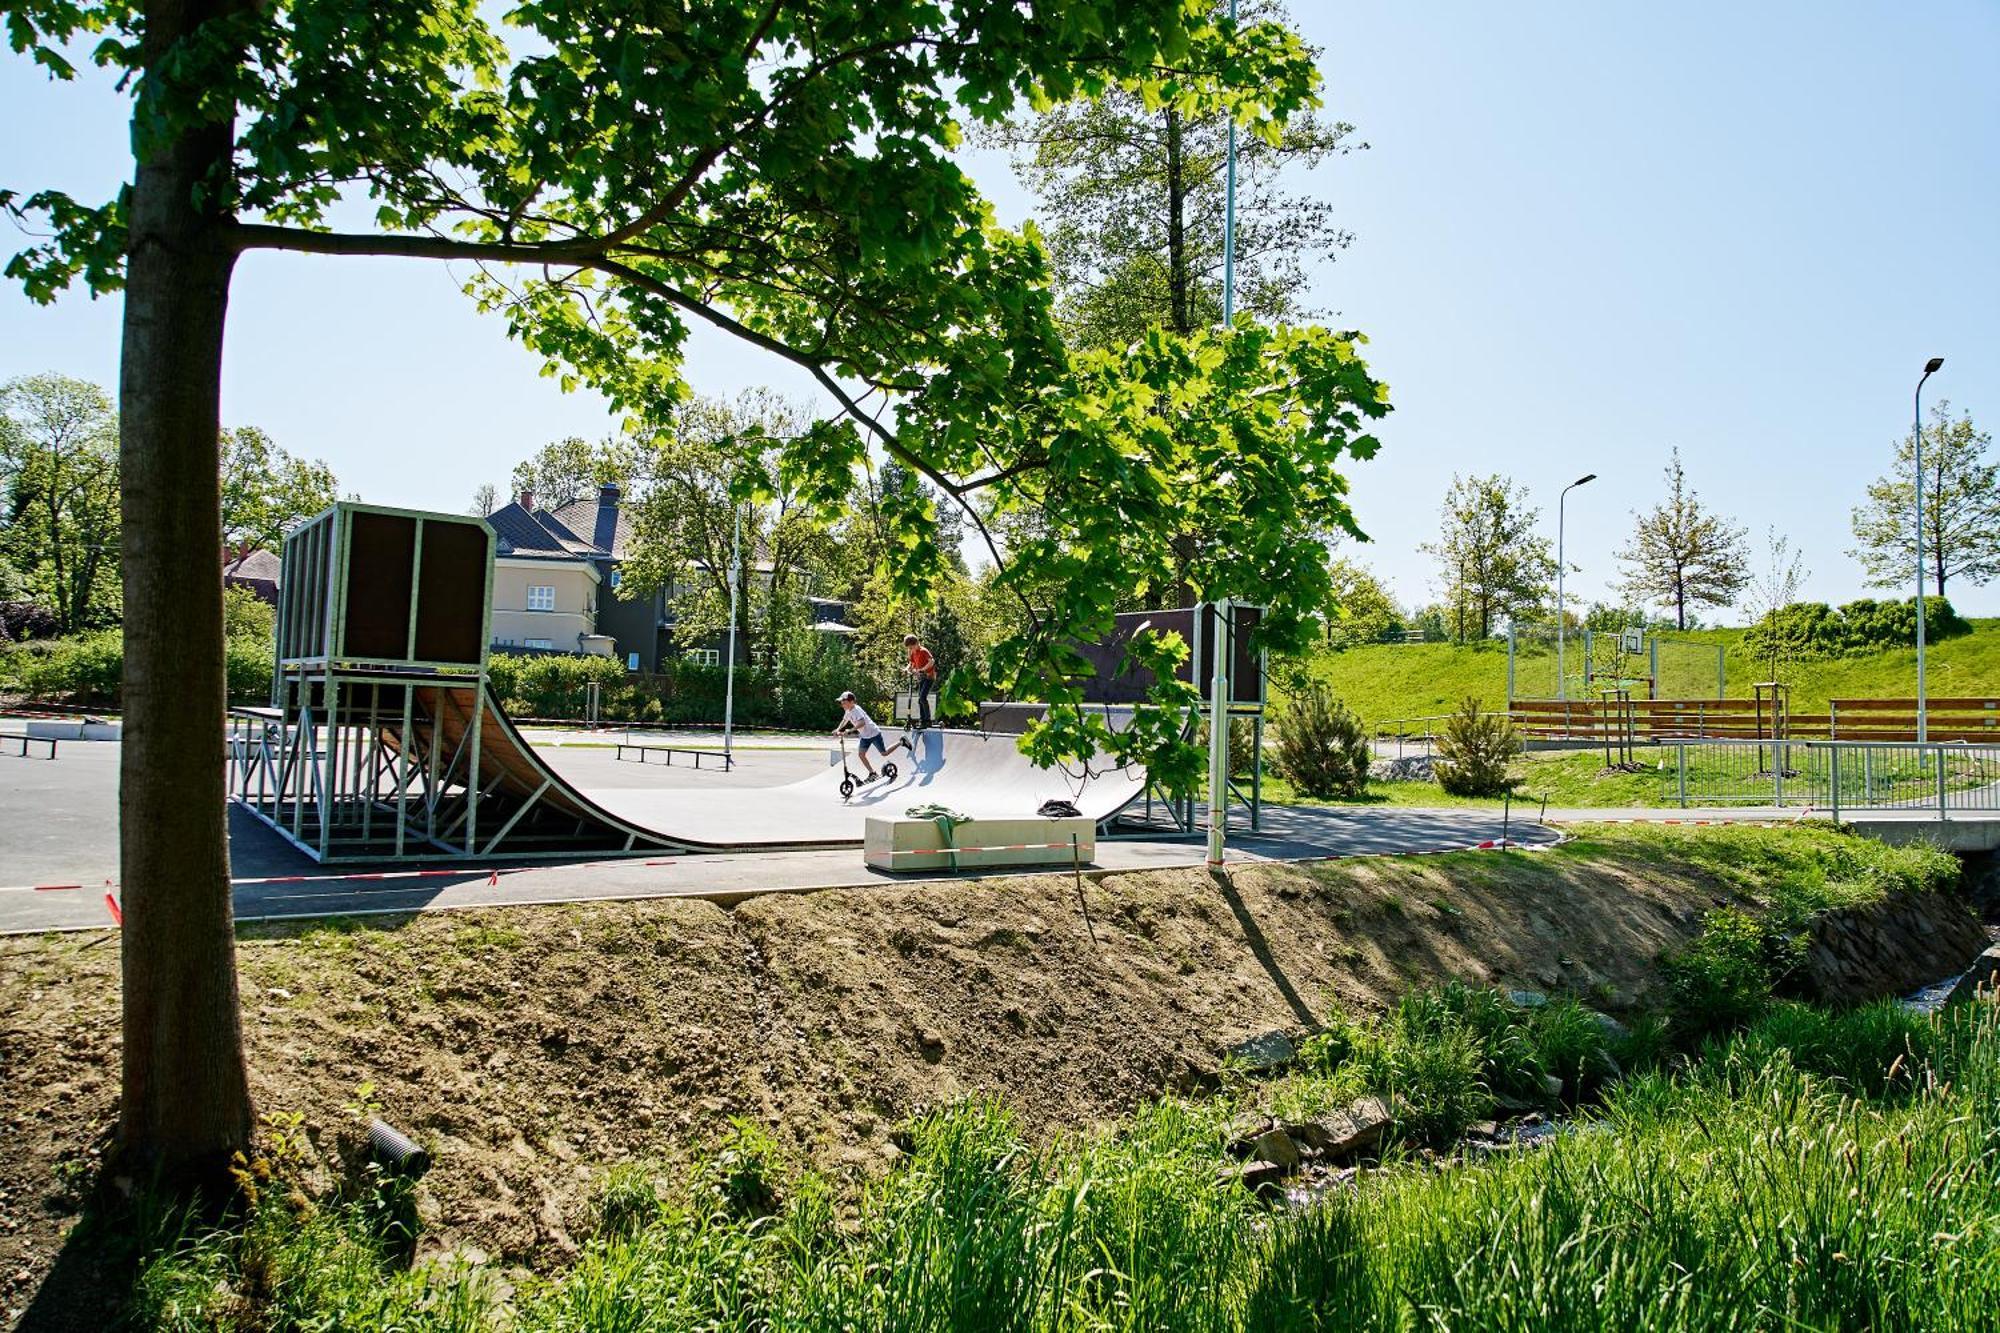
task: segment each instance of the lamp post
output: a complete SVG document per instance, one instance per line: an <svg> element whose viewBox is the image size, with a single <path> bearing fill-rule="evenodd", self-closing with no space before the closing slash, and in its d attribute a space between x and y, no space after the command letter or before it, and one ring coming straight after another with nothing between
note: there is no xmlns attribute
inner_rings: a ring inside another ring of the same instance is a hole
<svg viewBox="0 0 2000 1333"><path fill-rule="evenodd" d="M1565 503L1568 490L1582 486L1595 479L1596 473L1585 475L1564 488L1559 494L1558 559L1558 698L1567 701L1567 682L1565 658L1566 628L1564 591L1565 565L1564 547Z"/></svg>
<svg viewBox="0 0 2000 1333"><path fill-rule="evenodd" d="M733 682L736 653L739 595L741 581L741 506L731 496L734 522L730 571L730 621L727 642L724 735L725 770L733 769Z"/></svg>
<svg viewBox="0 0 2000 1333"><path fill-rule="evenodd" d="M1925 600L1924 595L1923 464L1921 394L1924 382L1943 365L1943 357L1932 357L1927 361L1915 391L1913 424L1915 457L1915 587L1917 674L1917 740L1919 744L1927 743L1926 652Z"/></svg>

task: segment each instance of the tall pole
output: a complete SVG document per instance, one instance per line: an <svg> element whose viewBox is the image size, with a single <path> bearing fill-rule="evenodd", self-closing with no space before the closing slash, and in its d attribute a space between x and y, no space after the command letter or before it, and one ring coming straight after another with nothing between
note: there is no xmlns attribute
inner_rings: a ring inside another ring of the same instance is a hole
<svg viewBox="0 0 2000 1333"><path fill-rule="evenodd" d="M736 653L739 596L741 581L741 506L732 501L734 522L730 575L730 621L727 646L724 739L725 769L733 768L733 682Z"/></svg>
<svg viewBox="0 0 2000 1333"><path fill-rule="evenodd" d="M1558 699L1567 701L1567 683L1565 654L1566 638L1565 600L1564 593L1566 568L1565 551L1565 503L1568 490L1581 486L1595 479L1596 473L1583 476L1559 492L1558 555L1558 595L1557 608L1558 630Z"/></svg>
<svg viewBox="0 0 2000 1333"><path fill-rule="evenodd" d="M1211 682L1210 717L1208 864L1215 868L1223 865L1229 800L1228 727L1229 672L1232 643L1233 617L1231 600L1225 598L1214 604L1217 613L1214 637L1214 667ZM1236 185L1236 126L1232 115L1228 124L1225 185L1224 285L1223 297L1225 330L1232 324L1234 311L1234 220ZM1230 0L1230 17L1233 25L1237 17L1237 0Z"/></svg>
<svg viewBox="0 0 2000 1333"><path fill-rule="evenodd" d="M1913 430L1915 455L1915 591L1917 670L1917 740L1920 745L1927 742L1926 644L1924 577L1925 553L1923 519L1923 455L1921 405L1921 393L1925 381L1943 365L1942 357L1933 357L1927 362L1914 394Z"/></svg>

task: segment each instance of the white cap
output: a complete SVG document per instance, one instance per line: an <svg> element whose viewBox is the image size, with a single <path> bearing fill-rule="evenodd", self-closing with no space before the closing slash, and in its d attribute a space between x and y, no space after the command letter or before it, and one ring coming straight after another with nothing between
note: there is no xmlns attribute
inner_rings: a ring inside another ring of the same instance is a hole
<svg viewBox="0 0 2000 1333"><path fill-rule="evenodd" d="M845 691L836 698L837 703L848 701L856 698L852 691Z"/></svg>

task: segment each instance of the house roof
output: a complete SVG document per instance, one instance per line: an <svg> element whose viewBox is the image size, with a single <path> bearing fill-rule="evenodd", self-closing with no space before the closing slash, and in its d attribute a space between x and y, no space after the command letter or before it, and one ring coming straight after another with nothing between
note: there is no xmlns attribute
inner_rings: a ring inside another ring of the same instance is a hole
<svg viewBox="0 0 2000 1333"><path fill-rule="evenodd" d="M487 515L487 521L496 531L499 555L531 558L587 560L604 556L609 553L580 536L554 515L546 511L525 509L516 500Z"/></svg>
<svg viewBox="0 0 2000 1333"><path fill-rule="evenodd" d="M256 548L224 561L222 570L225 580L266 581L275 587L279 582L282 570L282 561L278 555L262 548Z"/></svg>
<svg viewBox="0 0 2000 1333"><path fill-rule="evenodd" d="M631 521L614 497L608 504L601 492L596 496L571 501L552 510L556 519L571 532L587 539L597 552L619 560L626 558L631 537Z"/></svg>

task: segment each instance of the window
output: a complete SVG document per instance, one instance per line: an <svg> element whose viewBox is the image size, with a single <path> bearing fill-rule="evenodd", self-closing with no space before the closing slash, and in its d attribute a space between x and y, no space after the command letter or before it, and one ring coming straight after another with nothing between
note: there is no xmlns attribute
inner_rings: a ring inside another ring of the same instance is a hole
<svg viewBox="0 0 2000 1333"><path fill-rule="evenodd" d="M528 589L527 602L527 609L531 611L553 611L555 607L555 590L553 585L530 585Z"/></svg>
<svg viewBox="0 0 2000 1333"><path fill-rule="evenodd" d="M553 650L553 640L545 638L529 638L524 640L524 646L531 649Z"/></svg>
<svg viewBox="0 0 2000 1333"><path fill-rule="evenodd" d="M720 654L718 650L711 648L686 649L685 656L687 660L708 666L715 666L720 664Z"/></svg>
<svg viewBox="0 0 2000 1333"><path fill-rule="evenodd" d="M628 671L637 672L640 668L640 654L637 652L630 652L627 656L627 665Z"/></svg>
<svg viewBox="0 0 2000 1333"><path fill-rule="evenodd" d="M618 590L621 586L622 582L622 572L617 569L612 569L609 574L609 587L614 591Z"/></svg>

